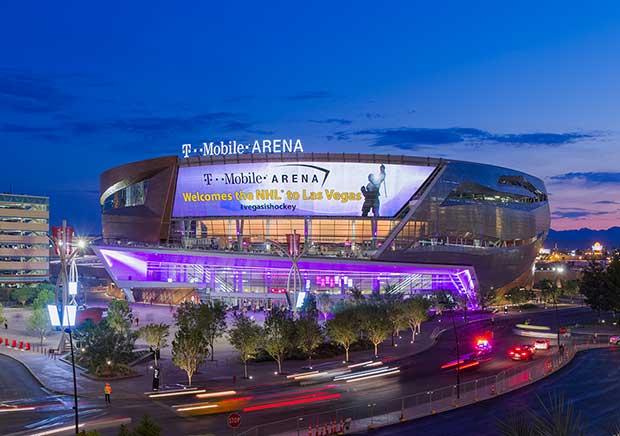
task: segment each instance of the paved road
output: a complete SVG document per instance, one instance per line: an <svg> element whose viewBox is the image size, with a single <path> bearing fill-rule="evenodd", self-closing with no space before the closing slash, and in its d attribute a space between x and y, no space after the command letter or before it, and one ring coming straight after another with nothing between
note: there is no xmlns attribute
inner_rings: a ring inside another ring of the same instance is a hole
<svg viewBox="0 0 620 436"><path fill-rule="evenodd" d="M457 428L459 436L480 435L497 435L497 421L508 419L514 414L521 413L528 408L539 408L539 398L546 400L550 394L562 394L582 416L587 425L586 434L592 436L612 434L609 430L620 423L617 406L620 402L620 391L617 387L620 380L620 348L587 351L579 354L568 366L552 376L531 386L523 388L508 395L435 416L379 430L374 433L380 436L414 434L422 434L426 436L442 436L454 433Z"/></svg>
<svg viewBox="0 0 620 436"><path fill-rule="evenodd" d="M362 416L367 415L367 406L370 401L376 403L378 412L382 404L393 403L399 397L445 386L455 382L455 373L439 369L441 364L454 358L454 337L449 330L441 336L437 344L430 351L411 357L400 363L403 372L398 376L373 380L354 384L340 384L336 388L342 396L338 401L302 406L292 406L243 414L243 428L247 429L255 425L268 423L302 415L310 415L347 407L356 407ZM493 325L477 323L466 328L460 328L460 341L464 350L473 343L474 336L485 330L493 329L495 334L495 358L474 371L462 373L462 381L473 380L494 374L513 365L519 365L521 362L513 362L506 357L507 349L513 345L532 341L512 335L512 325L529 317L534 324L555 325L555 315L553 310L541 313L524 315L516 319L497 320ZM162 425L167 429L176 428L187 434L229 434L225 421L226 414L198 417L181 420L163 413L159 417ZM559 325L577 322L583 323L595 319L595 314L585 309L570 309L559 312ZM164 406L186 402L177 400L173 401L157 401L156 404L163 410ZM281 431L295 428L292 420L278 429ZM284 390L280 387L276 387L277 393Z"/></svg>
<svg viewBox="0 0 620 436"><path fill-rule="evenodd" d="M3 411L0 429L0 434L5 434L56 425L60 423L73 423L73 401L71 397L55 395L42 388L38 382L20 362L8 356L0 354L0 407ZM86 401L80 404L80 410L84 417L92 418L103 415L103 411L98 409L95 405ZM12 407L20 408L27 407L36 407L35 411L6 411Z"/></svg>
<svg viewBox="0 0 620 436"><path fill-rule="evenodd" d="M454 337L449 330L441 336L436 346L429 351L409 358L399 363L403 372L398 376L351 384L341 384L329 389L342 395L338 400L308 405L290 405L286 407L242 414L242 429L247 429L255 425L303 415L311 415L341 408L355 406L365 415L369 400L382 405L401 397L454 383L455 372L441 370L439 365L454 358ZM139 401L117 401L113 399L113 407L105 408L100 401L86 400L81 402L80 409L95 416L117 417L129 415L135 422L145 413L149 413L164 428L164 434L231 434L226 425L226 414L188 418L179 418L171 410L170 405L191 402L189 398L153 401L146 399ZM459 330L463 352L472 346L474 336L482 331L492 329L495 335L495 359L470 372L463 373L463 382L493 374L512 365L519 364L506 359L506 349L516 343L521 343L524 339L514 337L511 328L518 319L498 320L485 326L480 322ZM582 308L560 311L560 324L567 324L569 320L573 322L586 322L596 316L591 312ZM299 387L266 386L250 393L260 399L290 391ZM71 403L64 398L64 407L58 406L58 410L47 417L56 417L61 422L72 423ZM519 319L531 318L533 323L553 325L555 316L551 310L543 313L524 315ZM24 412L19 416L12 413L10 417L2 416L14 427L21 425L27 415L41 425L41 417L32 413L28 415ZM26 387L34 383L30 374L22 372L11 377ZM116 435L116 430L102 433ZM282 425L277 431L283 431L288 428Z"/></svg>
<svg viewBox="0 0 620 436"><path fill-rule="evenodd" d="M5 355L0 354L0 402L41 397L47 394L41 387L37 381L33 378L24 366L15 360Z"/></svg>

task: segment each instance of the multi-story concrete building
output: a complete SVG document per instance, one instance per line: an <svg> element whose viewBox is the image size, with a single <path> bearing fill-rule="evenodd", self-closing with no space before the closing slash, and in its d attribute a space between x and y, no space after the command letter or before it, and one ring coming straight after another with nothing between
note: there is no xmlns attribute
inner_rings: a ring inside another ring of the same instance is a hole
<svg viewBox="0 0 620 436"><path fill-rule="evenodd" d="M0 287L15 287L25 284L49 280L49 243L48 239L49 223L49 197L0 193Z"/></svg>

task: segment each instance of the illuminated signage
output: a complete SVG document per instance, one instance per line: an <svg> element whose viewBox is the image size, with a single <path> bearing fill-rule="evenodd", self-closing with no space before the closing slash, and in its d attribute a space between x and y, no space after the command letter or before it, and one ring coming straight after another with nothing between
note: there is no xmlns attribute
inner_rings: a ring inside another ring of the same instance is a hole
<svg viewBox="0 0 620 436"><path fill-rule="evenodd" d="M184 144L181 146L183 158L189 158L193 156L203 156L201 157L249 154L268 154L291 153L304 153L303 146L301 139L265 139L252 141L245 143L235 141L237 140L204 142L201 144Z"/></svg>
<svg viewBox="0 0 620 436"><path fill-rule="evenodd" d="M305 162L293 163L271 162L205 165L179 168L173 213L174 217L254 216L394 216L411 198L433 171L435 167L391 164L343 162Z"/></svg>

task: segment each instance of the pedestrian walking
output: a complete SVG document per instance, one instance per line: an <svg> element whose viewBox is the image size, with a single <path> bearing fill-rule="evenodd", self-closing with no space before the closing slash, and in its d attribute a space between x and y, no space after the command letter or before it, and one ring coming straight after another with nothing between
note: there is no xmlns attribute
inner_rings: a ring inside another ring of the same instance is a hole
<svg viewBox="0 0 620 436"><path fill-rule="evenodd" d="M104 387L104 391L105 399L106 404L111 404L111 401L110 396L112 392L112 390L111 385L107 382L106 382Z"/></svg>
<svg viewBox="0 0 620 436"><path fill-rule="evenodd" d="M8 324L6 320L4 322L4 327L6 331L8 328Z"/></svg>
<svg viewBox="0 0 620 436"><path fill-rule="evenodd" d="M135 319L136 327L140 326L139 325L139 319L137 316Z"/></svg>

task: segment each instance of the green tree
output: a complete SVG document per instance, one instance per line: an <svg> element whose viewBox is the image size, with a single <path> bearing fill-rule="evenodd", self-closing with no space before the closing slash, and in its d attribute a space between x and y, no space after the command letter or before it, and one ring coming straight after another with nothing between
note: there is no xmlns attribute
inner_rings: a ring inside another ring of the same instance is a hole
<svg viewBox="0 0 620 436"><path fill-rule="evenodd" d="M444 310L450 310L454 308L455 304L454 300L450 291L438 290L432 296L432 304L435 310L435 312L438 316L442 315Z"/></svg>
<svg viewBox="0 0 620 436"><path fill-rule="evenodd" d="M380 298L381 303L386 305L388 320L391 326L391 335L392 347L395 343L395 337L399 335L400 330L407 328L407 323L403 303L403 294L399 292L395 292L393 286L386 286L384 289L384 293Z"/></svg>
<svg viewBox="0 0 620 436"><path fill-rule="evenodd" d="M4 307L1 302L0 305L0 323L5 323L3 322L9 321L4 313Z"/></svg>
<svg viewBox="0 0 620 436"><path fill-rule="evenodd" d="M547 279L543 279L537 284L541 294L541 299L546 303L556 304L559 296L560 290L551 280Z"/></svg>
<svg viewBox="0 0 620 436"><path fill-rule="evenodd" d="M390 334L392 329L389 319L387 305L380 303L366 303L360 306L361 323L362 327L368 338L373 344L375 357L378 357L378 345L382 343Z"/></svg>
<svg viewBox="0 0 620 436"><path fill-rule="evenodd" d="M270 313L265 322L263 341L263 347L268 354L276 361L278 369L278 373L282 373L282 362L294 343L294 323L289 312L284 310L273 308Z"/></svg>
<svg viewBox="0 0 620 436"><path fill-rule="evenodd" d="M41 286L34 288L38 293L33 301L33 310L28 322L28 328L39 337L41 346L43 346L43 342L50 329L50 324L47 309L47 305L53 303L56 296L50 286L44 286L47 284L41 284Z"/></svg>
<svg viewBox="0 0 620 436"><path fill-rule="evenodd" d="M518 305L523 304L531 300L532 296L532 292L524 287L512 287L505 295L506 299L513 305Z"/></svg>
<svg viewBox="0 0 620 436"><path fill-rule="evenodd" d="M317 296L316 302L318 311L322 314L324 321L326 321L328 313L334 308L334 304L329 294L325 293L322 293Z"/></svg>
<svg viewBox="0 0 620 436"><path fill-rule="evenodd" d="M592 309L598 312L600 319L601 315L601 311L610 310L613 308L613 299L610 291L606 283L606 271L602 263L597 261L592 261L583 269L580 285L581 292L585 298L585 303L589 305Z"/></svg>
<svg viewBox="0 0 620 436"><path fill-rule="evenodd" d="M55 294L53 289L48 286L41 286L37 288L37 292L36 296L33 301L33 308L42 308L47 310L47 304L53 304L55 299Z"/></svg>
<svg viewBox="0 0 620 436"><path fill-rule="evenodd" d="M365 297L361 289L360 290L357 286L353 286L349 291L351 295L353 302L358 303L359 303L365 300Z"/></svg>
<svg viewBox="0 0 620 436"><path fill-rule="evenodd" d="M133 318L133 313L127 301L117 299L111 301L108 306L108 310L107 321L109 326L118 333L125 334L129 332L130 330Z"/></svg>
<svg viewBox="0 0 620 436"><path fill-rule="evenodd" d="M139 331L139 336L143 338L147 344L155 350L154 356L155 360L155 366L157 366L157 356L160 349L167 347L167 339L169 335L169 325L162 323L158 324L149 324L143 327Z"/></svg>
<svg viewBox="0 0 620 436"><path fill-rule="evenodd" d="M50 322L49 322L47 310L42 307L34 307L29 319L28 320L28 329L34 333L39 337L40 341L40 346L43 347L43 342L46 336L50 329Z"/></svg>
<svg viewBox="0 0 620 436"><path fill-rule="evenodd" d="M352 344L358 339L359 321L357 316L353 307L346 307L334 313L333 318L327 321L326 325L327 329L327 333L331 340L342 346L345 351L345 361L349 362L349 351Z"/></svg>
<svg viewBox="0 0 620 436"><path fill-rule="evenodd" d="M121 425L119 432L119 436L161 436L161 427L154 422L148 415L144 415L136 427L132 430L126 425Z"/></svg>
<svg viewBox="0 0 620 436"><path fill-rule="evenodd" d="M565 280L562 284L562 295L568 297L576 297L579 293L579 281L577 280Z"/></svg>
<svg viewBox="0 0 620 436"><path fill-rule="evenodd" d="M613 256L606 269L604 277L608 295L609 295L610 305L610 310L616 312L620 311L620 255L617 251Z"/></svg>
<svg viewBox="0 0 620 436"><path fill-rule="evenodd" d="M230 342L239 353L244 366L244 378L248 378L247 362L255 357L259 349L262 338L262 328L254 321L240 313L235 316L233 326L229 332L229 336Z"/></svg>
<svg viewBox="0 0 620 436"><path fill-rule="evenodd" d="M188 329L180 327L177 331L174 339L172 343L172 360L175 365L187 373L188 385L191 386L193 376L203 362L206 358L208 353L208 348L202 333L199 329L195 328Z"/></svg>
<svg viewBox="0 0 620 436"><path fill-rule="evenodd" d="M485 287L480 289L480 303L483 309L485 309L491 306L502 304L502 299L500 295L494 287Z"/></svg>
<svg viewBox="0 0 620 436"><path fill-rule="evenodd" d="M214 347L216 340L224 335L227 327L226 318L227 314L225 304L218 300L208 302L199 306L200 318L200 322L205 339L210 349L211 360L214 361Z"/></svg>
<svg viewBox="0 0 620 436"><path fill-rule="evenodd" d="M137 338L137 333L130 331L126 333L120 333L109 325L107 318L101 321L97 324L88 321L74 330L75 339L80 345L77 359L79 364L87 368L89 372L97 375L106 374L113 374L120 371L127 371L126 365L130 363L135 357L133 352L135 342Z"/></svg>
<svg viewBox="0 0 620 436"><path fill-rule="evenodd" d="M404 301L403 305L403 310L406 322L412 333L411 343L415 342L415 335L420 332L422 323L429 319L428 311L430 307L430 301L420 296L414 296Z"/></svg>
<svg viewBox="0 0 620 436"><path fill-rule="evenodd" d="M32 299L36 296L36 289L28 286L22 286L12 291L11 295L14 300L18 302L23 306Z"/></svg>
<svg viewBox="0 0 620 436"><path fill-rule="evenodd" d="M316 319L316 311L313 313L302 313L302 316L295 322L296 328L297 345L308 358L309 363L309 367L312 367L312 356L315 351L323 342L323 333L321 328Z"/></svg>
<svg viewBox="0 0 620 436"><path fill-rule="evenodd" d="M144 415L136 427L133 431L133 436L161 436L161 429L148 415Z"/></svg>

